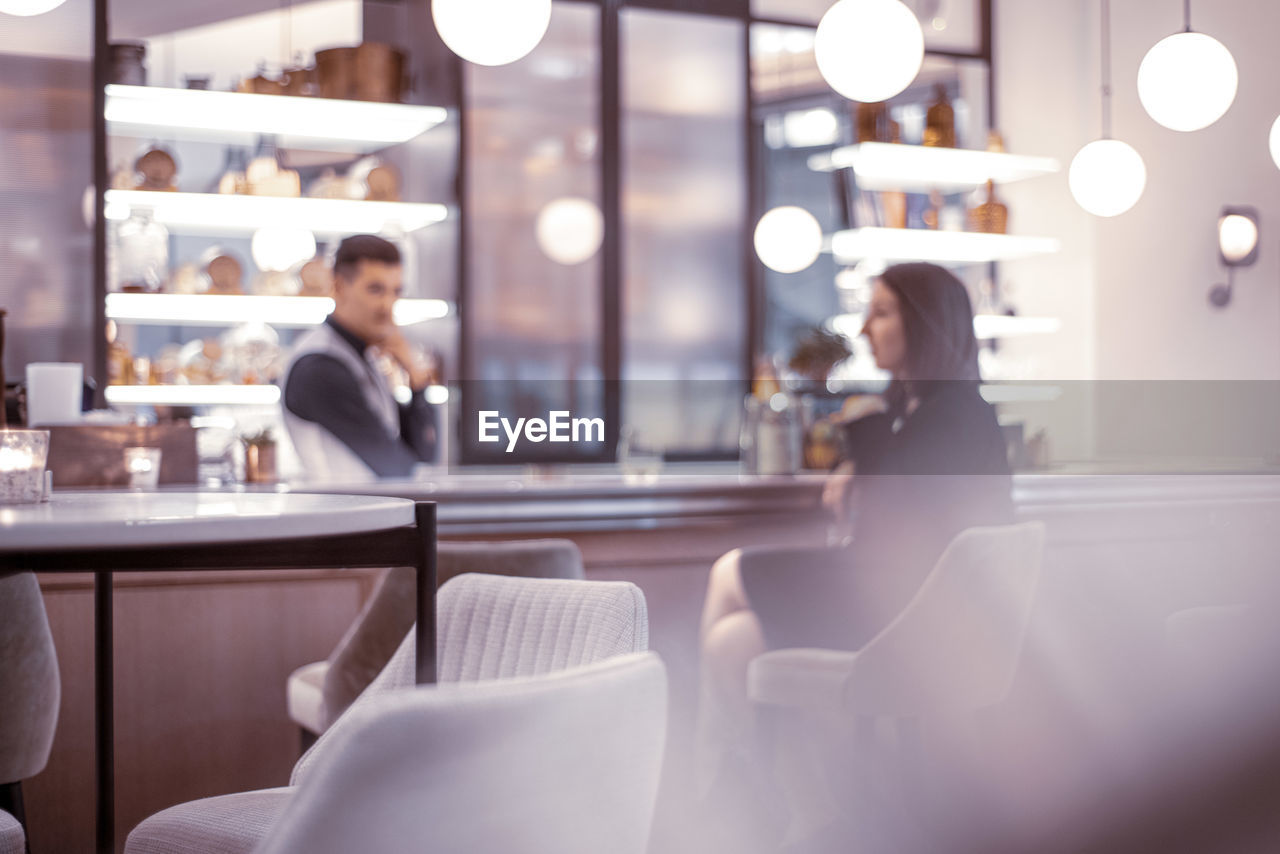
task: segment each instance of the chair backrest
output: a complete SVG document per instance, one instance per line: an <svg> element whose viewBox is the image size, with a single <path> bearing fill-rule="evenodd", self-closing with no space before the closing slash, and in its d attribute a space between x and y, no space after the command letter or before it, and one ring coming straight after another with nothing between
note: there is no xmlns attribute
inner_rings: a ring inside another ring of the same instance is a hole
<svg viewBox="0 0 1280 854"><path fill-rule="evenodd" d="M1033 522L1012 526L968 529L957 536L943 553L930 575L900 615L855 655L844 690L845 707L860 714L920 717L967 712L997 703L1007 695L1020 655L1042 563L1044 524Z"/></svg>
<svg viewBox="0 0 1280 854"><path fill-rule="evenodd" d="M334 744L331 760L307 779L256 854L347 854L351 852L463 854L474 852L520 852L524 854L645 854L661 768L666 722L666 674L655 653L638 653L538 677L430 686L387 694L343 716L352 723Z"/></svg>
<svg viewBox="0 0 1280 854"><path fill-rule="evenodd" d="M0 574L0 784L18 782L38 774L46 766L56 727L60 698L60 678L56 654L40 589L34 574L27 572Z"/></svg>
<svg viewBox="0 0 1280 854"><path fill-rule="evenodd" d="M386 572L361 611L331 655L322 690L325 719L330 722L341 714L383 669L414 622L416 614L416 571L410 567L399 567ZM503 542L442 542L437 547L437 579L441 585L457 575L474 572L520 577L582 579L584 575L582 555L574 542L562 538Z"/></svg>
<svg viewBox="0 0 1280 854"><path fill-rule="evenodd" d="M4 810L0 810L0 854L26 854L26 840L22 825L18 822L16 818Z"/></svg>
<svg viewBox="0 0 1280 854"><path fill-rule="evenodd" d="M478 574L459 575L440 588L437 599L437 678L440 683L539 675L648 649L648 625L645 599L639 588L628 582L616 582L517 578ZM352 709L386 692L414 686L416 658L414 634L412 627L389 663L353 705ZM327 751L333 730L343 725L346 715L339 718L298 762L292 775L295 785L320 755Z"/></svg>

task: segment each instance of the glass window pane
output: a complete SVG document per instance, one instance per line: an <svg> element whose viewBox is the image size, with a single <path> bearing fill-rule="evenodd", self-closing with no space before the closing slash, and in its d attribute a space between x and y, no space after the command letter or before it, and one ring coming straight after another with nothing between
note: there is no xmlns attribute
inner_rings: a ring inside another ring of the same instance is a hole
<svg viewBox="0 0 1280 854"><path fill-rule="evenodd" d="M981 5L979 0L902 0L916 14L921 23L926 49L978 53L981 49ZM751 0L751 12L754 17L767 20L816 25L832 4L834 0Z"/></svg>
<svg viewBox="0 0 1280 854"><path fill-rule="evenodd" d="M741 22L674 13L626 9L621 14L622 51L623 321L623 419L647 446L673 452L707 453L736 451L739 410L746 383L746 295L743 232L746 217L745 170L744 26Z"/></svg>
<svg viewBox="0 0 1280 854"><path fill-rule="evenodd" d="M886 212L897 209L910 227L922 227L927 210L940 201L924 193L877 192L858 187L851 170L816 171L809 162L856 141L855 118L859 105L834 93L821 78L812 55L812 28L755 24L751 35L752 87L759 137L758 181L763 188L763 209L784 205L802 206L816 217L826 234L856 226L891 226L899 223ZM785 363L807 330L820 326L850 335L855 356L834 373L842 379L870 379L878 376L864 342L857 339L874 263L845 271L828 252L807 269L790 275L764 270L764 354ZM982 149L988 145L987 64L981 60L926 56L921 72L911 86L888 102L888 116L899 126L901 142L916 146L922 142L926 113L941 86L955 112L957 146ZM981 311L998 311L999 296L993 293L987 265L969 265L956 271L969 286L975 307ZM940 199L951 219L963 219L965 209L980 201L976 194L956 193Z"/></svg>
<svg viewBox="0 0 1280 854"><path fill-rule="evenodd" d="M92 286L93 252L91 220L82 213L87 202L92 216L92 200L87 195L92 182L91 87L92 73L90 32L76 24L73 10L60 16L61 32L52 23L40 28L37 19L0 15L0 144L3 162L0 166L0 307L7 308L5 362L8 382L22 380L25 364L38 361L75 361L85 364L87 379L92 371L95 336L102 333L93 327Z"/></svg>
<svg viewBox="0 0 1280 854"><path fill-rule="evenodd" d="M545 417L550 410L569 410L579 417L603 417L601 362L601 276L599 214L599 9L588 4L556 2L547 36L529 56L507 66L485 67L466 63L467 131L467 191L469 287L464 317L468 338L463 426L464 460L502 462L600 454L604 444L521 445L528 454L505 454L500 446L475 442L477 410L499 410L504 417Z"/></svg>

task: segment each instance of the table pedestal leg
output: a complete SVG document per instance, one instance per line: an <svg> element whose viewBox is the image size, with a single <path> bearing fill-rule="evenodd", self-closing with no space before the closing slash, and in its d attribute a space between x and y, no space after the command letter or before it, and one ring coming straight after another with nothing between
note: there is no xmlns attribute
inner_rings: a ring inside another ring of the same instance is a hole
<svg viewBox="0 0 1280 854"><path fill-rule="evenodd" d="M416 684L429 684L436 682L436 619L435 606L437 579L436 503L416 503L415 517L421 545L416 567L417 603L416 670Z"/></svg>
<svg viewBox="0 0 1280 854"><path fill-rule="evenodd" d="M113 709L113 637L112 614L112 574L108 571L97 571L95 575L95 733L97 784L96 828L98 854L114 854Z"/></svg>

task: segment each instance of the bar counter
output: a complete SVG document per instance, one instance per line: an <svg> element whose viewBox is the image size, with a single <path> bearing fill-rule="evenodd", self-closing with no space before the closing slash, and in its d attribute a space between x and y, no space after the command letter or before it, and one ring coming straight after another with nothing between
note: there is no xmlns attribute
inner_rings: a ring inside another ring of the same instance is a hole
<svg viewBox="0 0 1280 854"><path fill-rule="evenodd" d="M284 784L297 754L297 735L285 712L285 679L294 668L327 657L372 590L377 570L353 570L118 573L115 598L117 809L118 845L132 825L159 809L193 798ZM651 646L662 655L670 673L672 714L664 801L692 802L680 765L689 757L697 678L697 632L708 571L717 557L738 546L824 544L832 526L820 503L824 476L742 477L733 466L669 467L656 477L628 478L604 470L476 473L425 481L231 488L401 496L438 501L440 538L449 541L567 537L579 544L589 579L628 579L643 588L649 608ZM1164 616L1189 604L1238 598L1233 567L1274 558L1280 510L1280 474L1127 475L1038 473L1015 476L1014 493L1019 516L1047 522L1049 546L1041 588L1044 597L1089 620L1100 603L1134 589L1150 590L1141 615L1131 615L1123 630L1149 640L1162 633ZM33 841L39 850L89 850L92 844L92 575L40 576L63 677L61 716L48 768L25 788ZM1132 682L1132 675L1099 668L1092 675L1104 692L1112 680Z"/></svg>

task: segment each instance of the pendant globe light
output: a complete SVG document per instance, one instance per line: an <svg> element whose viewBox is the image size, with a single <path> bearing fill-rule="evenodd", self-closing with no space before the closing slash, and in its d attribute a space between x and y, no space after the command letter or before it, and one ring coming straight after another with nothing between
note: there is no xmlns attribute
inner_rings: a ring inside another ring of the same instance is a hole
<svg viewBox="0 0 1280 854"><path fill-rule="evenodd" d="M597 253L603 241L604 227L603 217L599 208L590 200L574 197L555 199L542 208L536 220L535 234L538 245L545 255L557 263L567 266L577 265L590 259Z"/></svg>
<svg viewBox="0 0 1280 854"><path fill-rule="evenodd" d="M40 15L50 11L62 5L66 0L0 0L0 13L16 16L27 17Z"/></svg>
<svg viewBox="0 0 1280 854"><path fill-rule="evenodd" d="M922 65L924 52L923 32L914 13L899 0L838 0L823 16L816 30L814 46L815 59L822 76L833 89L848 99L863 102L884 101L900 93L915 79Z"/></svg>
<svg viewBox="0 0 1280 854"><path fill-rule="evenodd" d="M1231 52L1213 37L1192 31L1190 20L1190 0L1184 0L1185 30L1160 41L1147 52L1140 66L1137 80L1139 96L1145 110L1160 125L1176 131L1189 132L1208 127L1224 115L1234 101L1238 84L1238 71Z"/></svg>
<svg viewBox="0 0 1280 854"><path fill-rule="evenodd" d="M816 261L822 249L823 236L820 224L810 212L797 206L780 206L770 210L761 217L754 232L754 244L758 257L769 269L782 273L794 273L806 269Z"/></svg>
<svg viewBox="0 0 1280 854"><path fill-rule="evenodd" d="M1272 158L1279 170L1280 168L1280 117L1278 117L1272 126L1269 138L1269 147Z"/></svg>
<svg viewBox="0 0 1280 854"><path fill-rule="evenodd" d="M1070 190L1077 203L1088 212L1101 217L1116 216L1132 208L1145 190L1146 172L1142 157L1129 144L1111 138L1111 107L1109 0L1101 0L1102 22L1102 87L1102 138L1087 144L1074 157L1069 170L1068 181Z"/></svg>
<svg viewBox="0 0 1280 854"><path fill-rule="evenodd" d="M449 48L463 59L479 65L496 66L510 64L529 54L540 42L548 28L552 9L552 0L432 0L432 17L438 33Z"/></svg>

